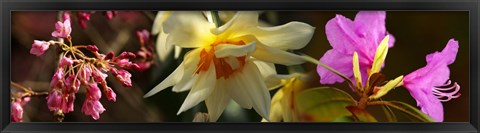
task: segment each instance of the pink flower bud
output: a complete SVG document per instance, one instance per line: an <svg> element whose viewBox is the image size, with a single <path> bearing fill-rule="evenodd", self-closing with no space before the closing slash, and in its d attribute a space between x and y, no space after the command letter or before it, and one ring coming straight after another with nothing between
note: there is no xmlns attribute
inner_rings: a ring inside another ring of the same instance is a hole
<svg viewBox="0 0 480 133"><path fill-rule="evenodd" d="M57 111L61 109L62 105L62 93L60 89L56 88L55 88L51 90L46 98L47 100L47 104L50 111Z"/></svg>
<svg viewBox="0 0 480 133"><path fill-rule="evenodd" d="M132 62L130 62L128 58L124 58L122 59L118 59L115 61L119 67L126 68L130 68L130 64L131 66Z"/></svg>
<svg viewBox="0 0 480 133"><path fill-rule="evenodd" d="M59 67L53 76L51 80L50 85L52 88L59 87L57 88L62 88L63 86L62 80L63 81L64 74L63 70L64 70L61 66L60 69Z"/></svg>
<svg viewBox="0 0 480 133"><path fill-rule="evenodd" d="M149 40L150 34L147 30L143 29L144 30L137 31L136 34L137 38L139 41L141 46L145 46L143 45L146 44Z"/></svg>
<svg viewBox="0 0 480 133"><path fill-rule="evenodd" d="M105 17L109 20L113 19L113 17L119 12L115 11L106 11L105 13Z"/></svg>
<svg viewBox="0 0 480 133"><path fill-rule="evenodd" d="M105 79L108 75L105 73L104 73L98 69L95 69L93 73L92 71L92 75L93 77L95 82L98 82L105 81Z"/></svg>
<svg viewBox="0 0 480 133"><path fill-rule="evenodd" d="M73 62L72 58L68 57L62 57L62 58L59 63L59 67L61 67L68 66L73 64Z"/></svg>
<svg viewBox="0 0 480 133"><path fill-rule="evenodd" d="M91 14L87 12L78 12L77 14L78 20L82 29L86 29L87 27L87 23L90 19L90 16Z"/></svg>
<svg viewBox="0 0 480 133"><path fill-rule="evenodd" d="M86 48L86 49L91 51L96 52L98 51L98 47L95 45L88 45Z"/></svg>
<svg viewBox="0 0 480 133"><path fill-rule="evenodd" d="M42 55L46 50L48 50L50 43L49 43L45 41L34 40L34 44L33 42L32 47L30 51L31 54L38 56Z"/></svg>
<svg viewBox="0 0 480 133"><path fill-rule="evenodd" d="M23 108L20 102L20 100L15 100L15 101L11 103L11 120L14 122L21 122L23 119Z"/></svg>
<svg viewBox="0 0 480 133"><path fill-rule="evenodd" d="M100 118L100 114L102 114L105 110L105 109L102 104L101 104L99 100L95 100L88 98L84 101L82 108L82 112L86 115L90 115L94 120L98 120Z"/></svg>
<svg viewBox="0 0 480 133"><path fill-rule="evenodd" d="M77 93L79 89L80 85L80 79L76 78L78 79L75 79L75 75L71 74L73 75L70 75L66 78L65 85L68 91L68 92L73 93Z"/></svg>
<svg viewBox="0 0 480 133"><path fill-rule="evenodd" d="M114 52L110 52L106 55L105 60L107 60L112 59L114 56L115 55Z"/></svg>
<svg viewBox="0 0 480 133"><path fill-rule="evenodd" d="M142 72L150 68L150 67L152 63L150 62L139 62L137 63L136 63L138 67L138 69L136 70L142 71Z"/></svg>
<svg viewBox="0 0 480 133"><path fill-rule="evenodd" d="M131 79L131 74L127 71L122 69L118 70L116 69L112 69L112 74L116 77L117 81L121 82L123 86L127 87L131 87L132 85L131 81L130 77Z"/></svg>
<svg viewBox="0 0 480 133"><path fill-rule="evenodd" d="M62 15L62 20L68 20L66 19L70 20L70 13L67 11L65 11Z"/></svg>
<svg viewBox="0 0 480 133"><path fill-rule="evenodd" d="M59 21L55 24L56 29L55 30L55 31L50 34L54 37L61 38L68 38L70 36L72 28L71 30L71 24L70 19L65 19L63 23Z"/></svg>
<svg viewBox="0 0 480 133"><path fill-rule="evenodd" d="M114 91L109 87L106 89L106 96L108 100L115 102L116 100L116 95Z"/></svg>
<svg viewBox="0 0 480 133"><path fill-rule="evenodd" d="M97 87L97 83L89 83L87 87L88 93L89 95L86 96L94 100L99 100L101 97L101 92L98 86Z"/></svg>

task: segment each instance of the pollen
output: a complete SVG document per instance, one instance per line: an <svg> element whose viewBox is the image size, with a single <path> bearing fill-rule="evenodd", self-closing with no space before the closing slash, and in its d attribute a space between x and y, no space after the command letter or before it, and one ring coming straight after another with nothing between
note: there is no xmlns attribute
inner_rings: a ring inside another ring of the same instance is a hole
<svg viewBox="0 0 480 133"><path fill-rule="evenodd" d="M227 79L233 74L237 71L241 70L245 64L246 62L246 56L232 57L217 58L215 55L215 46L220 45L244 45L246 44L242 41L237 41L239 42L224 42L211 44L209 47L203 49L200 53L200 60L197 66L195 73L198 74L203 71L208 71L209 68L213 61L213 64L215 68L216 74L216 78L218 79L222 78Z"/></svg>

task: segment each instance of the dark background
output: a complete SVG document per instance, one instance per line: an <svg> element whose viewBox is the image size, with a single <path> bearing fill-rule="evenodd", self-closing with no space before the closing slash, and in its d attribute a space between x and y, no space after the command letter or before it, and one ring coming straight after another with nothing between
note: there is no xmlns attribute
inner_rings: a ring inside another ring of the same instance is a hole
<svg viewBox="0 0 480 133"><path fill-rule="evenodd" d="M450 38L454 38L459 41L460 48L455 63L449 66L451 73L450 78L461 86L461 97L444 103L445 122L468 122L469 114L469 31L469 24L468 11L388 11L386 21L387 31L396 38L395 46L389 50L382 73L389 79L408 74L426 65L425 56L430 53L442 50ZM203 104L177 116L176 113L186 96L188 92L180 93L174 93L167 89L147 99L141 98L145 93L159 83L175 69L182 60L174 60L171 58L165 62L156 61L152 68L144 72L132 72L132 79L133 87L128 88L121 86L109 73L108 83L117 94L117 102L113 103L102 98L102 103L106 109L99 121L104 122L136 122L191 121L195 111L207 112ZM58 12L33 12L20 11L12 13L12 43L11 80L39 91L49 91L49 82L55 70L58 58L55 50L51 47L43 56L37 57L28 53L34 40L50 40ZM99 48L101 53L128 51L137 51L140 47L135 35L136 30L146 29L150 31L156 12L130 11L122 11L112 20L107 20L100 11L93 14L86 30L81 29L76 21L72 21L72 37L75 45L81 45L96 44ZM343 15L353 20L357 11L281 11L279 12L263 12L261 19L271 24L278 25L294 21L304 22L316 27L313 39L307 46L299 51L318 59L331 47L328 42L325 35L325 23L337 14ZM26 107L24 121L53 121L53 113L47 109L45 97L34 97ZM218 121L240 122L251 121L258 122L261 118L252 110L238 110L236 106L232 103ZM83 115L81 111L81 106L83 102L83 95L77 93L77 99L75 105L75 111L66 115L65 121L94 121L91 117ZM404 88L400 87L392 91L382 99L387 100L395 100L407 102L412 106L416 105L415 101ZM303 65L307 71L315 71L316 65L308 63ZM343 84L336 84L337 88L348 88ZM285 73L285 69L279 66L279 73ZM368 108L375 114L375 108ZM343 89L348 93L351 89Z"/></svg>

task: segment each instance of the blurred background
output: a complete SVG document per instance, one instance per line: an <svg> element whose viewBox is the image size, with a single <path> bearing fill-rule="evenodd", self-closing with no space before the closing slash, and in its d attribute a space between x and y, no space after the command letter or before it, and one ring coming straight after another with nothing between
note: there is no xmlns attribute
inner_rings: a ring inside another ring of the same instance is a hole
<svg viewBox="0 0 480 133"><path fill-rule="evenodd" d="M408 74L426 65L425 56L436 51L442 51L449 39L454 38L459 41L459 49L456 60L453 64L449 66L451 71L450 78L461 86L461 97L443 103L444 107L445 122L465 122L469 121L469 32L469 13L464 11L387 11L386 24L387 31L395 37L396 41L393 48L390 48L382 72L389 79ZM106 110L100 117L99 122L191 122L196 112L207 112L203 102L197 106L179 115L175 115L189 92L175 93L168 88L152 97L144 99L142 96L169 75L181 63L182 58L175 60L172 53L166 61L160 62L157 57L151 68L143 72L131 71L133 87L122 87L110 73L107 79L108 84L117 94L117 102L111 102L102 97L101 101ZM52 40L51 33L55 28L55 23L58 17L58 12L51 11L13 11L12 15L11 62L11 80L38 91L50 91L49 82L56 69L59 54L53 46L43 55L38 57L28 53L34 40ZM139 50L140 46L135 31L146 29L151 30L156 11L118 11L111 21L106 18L101 10L92 14L86 29L82 29L77 21L72 20L72 36L74 45L85 45L94 44L99 48L99 52L105 54L112 51L118 54L123 51L135 52ZM341 14L353 20L357 11L268 11L261 14L261 20L272 25L279 25L294 21L300 21L316 27L312 41L305 47L298 51L319 59L331 47L325 36L325 24L337 14ZM25 106L24 121L45 122L54 121L53 112L49 111L44 97L32 97L31 101ZM254 110L242 109L232 101L220 118L218 122L259 122L261 119ZM95 121L89 116L84 115L81 111L84 95L78 94L75 103L75 111L65 115L64 122L84 122ZM389 92L382 100L390 100L403 101L415 107L416 103L405 88L401 87ZM307 62L304 67L307 72L315 72L316 65ZM334 86L352 94L350 89L344 84L329 85ZM368 107L371 114L383 114L380 109ZM278 73L287 73L286 66L277 66ZM150 36L154 45L157 36ZM375 116L381 121L383 115ZM317 86L321 84L312 83ZM272 95L276 92L272 91Z"/></svg>

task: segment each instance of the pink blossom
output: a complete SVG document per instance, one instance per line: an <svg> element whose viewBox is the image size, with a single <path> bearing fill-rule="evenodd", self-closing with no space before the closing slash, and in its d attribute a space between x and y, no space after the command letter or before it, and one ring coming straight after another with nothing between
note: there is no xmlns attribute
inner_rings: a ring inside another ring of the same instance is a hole
<svg viewBox="0 0 480 133"><path fill-rule="evenodd" d="M74 93L70 93L72 94L68 95L68 97L62 99L64 100L62 103L62 109L63 113L68 113L74 111L74 105L75 95Z"/></svg>
<svg viewBox="0 0 480 133"><path fill-rule="evenodd" d="M119 12L117 11L106 11L105 13L105 17L109 20L113 19L113 17Z"/></svg>
<svg viewBox="0 0 480 133"><path fill-rule="evenodd" d="M416 100L417 104L421 109L425 113L432 117L435 121L442 122L444 117L443 106L441 102L444 102L460 96L458 92L460 90L460 86L456 83L452 84L449 80L450 72L448 65L452 64L455 60L457 52L459 47L458 42L451 38L444 49L440 52L432 53L426 56L427 65L405 76L403 80L403 83L405 87L410 93L412 97Z"/></svg>
<svg viewBox="0 0 480 133"><path fill-rule="evenodd" d="M131 87L132 86L131 79L131 74L127 71L122 69L118 70L116 69L112 69L112 74L116 77L117 81L121 82L123 86L127 87Z"/></svg>
<svg viewBox="0 0 480 133"><path fill-rule="evenodd" d="M99 100L101 97L101 91L97 85L97 83L89 83L87 87L88 93L87 97L89 97L91 99L95 100Z"/></svg>
<svg viewBox="0 0 480 133"><path fill-rule="evenodd" d="M62 88L63 85L62 80L63 82L64 73L63 69L64 70L61 66L60 69L59 67L53 76L51 80L50 85L52 88L59 87L57 88Z"/></svg>
<svg viewBox="0 0 480 133"><path fill-rule="evenodd" d="M87 12L78 12L77 14L78 20L82 29L86 29L87 27L87 23L90 19L90 16L91 14Z"/></svg>
<svg viewBox="0 0 480 133"><path fill-rule="evenodd" d="M51 90L46 98L47 100L47 104L50 111L57 111L61 109L62 107L62 96L63 98L61 90L57 88L55 88Z"/></svg>
<svg viewBox="0 0 480 133"><path fill-rule="evenodd" d="M70 13L67 11L65 11L62 15L62 20L70 20Z"/></svg>
<svg viewBox="0 0 480 133"><path fill-rule="evenodd" d="M143 46L148 42L150 38L150 33L146 30L144 29L140 31L136 31L136 35L142 47Z"/></svg>
<svg viewBox="0 0 480 133"><path fill-rule="evenodd" d="M139 68L136 70L142 71L142 72L148 69L148 67L149 69L152 63L150 62L137 62L139 63L135 63L137 64Z"/></svg>
<svg viewBox="0 0 480 133"><path fill-rule="evenodd" d="M75 75L70 75L66 78L65 85L67 89L70 93L77 93L79 89L80 85L80 79L75 79Z"/></svg>
<svg viewBox="0 0 480 133"><path fill-rule="evenodd" d="M114 91L109 87L106 89L106 96L108 100L113 101L115 102L116 100L116 95Z"/></svg>
<svg viewBox="0 0 480 133"><path fill-rule="evenodd" d="M34 44L33 42L32 47L30 50L30 53L34 55L39 56L43 54L46 50L48 50L50 43L45 41L34 40Z"/></svg>
<svg viewBox="0 0 480 133"><path fill-rule="evenodd" d="M62 58L59 63L59 67L61 67L68 66L73 64L73 62L72 58L68 57L62 57Z"/></svg>
<svg viewBox="0 0 480 133"><path fill-rule="evenodd" d="M70 19L65 19L63 23L59 21L55 24L56 30L50 34L54 37L61 38L68 38L70 35L72 30L71 26Z"/></svg>
<svg viewBox="0 0 480 133"><path fill-rule="evenodd" d="M98 120L100 118L100 114L102 114L105 110L105 109L102 104L101 104L99 100L94 100L90 98L87 98L84 102L82 108L82 112L86 115L90 115L94 120Z"/></svg>
<svg viewBox="0 0 480 133"><path fill-rule="evenodd" d="M90 79L92 71L90 67L90 66L87 65L87 66L82 67L79 73L79 77L86 82L90 81Z"/></svg>
<svg viewBox="0 0 480 133"><path fill-rule="evenodd" d="M126 58L122 59L120 59L116 60L117 65L120 67L125 68L129 68L132 63L133 62L128 61L130 60Z"/></svg>
<svg viewBox="0 0 480 133"><path fill-rule="evenodd" d="M21 104L21 101L19 100L15 100L15 101L11 103L11 120L14 122L21 122L23 119L23 108Z"/></svg>

